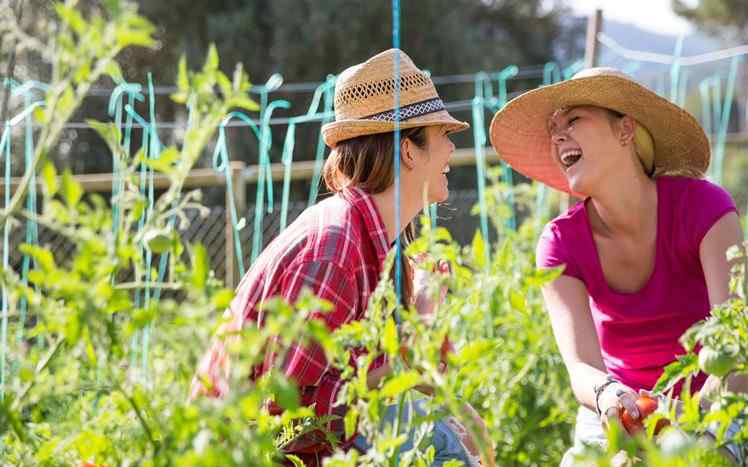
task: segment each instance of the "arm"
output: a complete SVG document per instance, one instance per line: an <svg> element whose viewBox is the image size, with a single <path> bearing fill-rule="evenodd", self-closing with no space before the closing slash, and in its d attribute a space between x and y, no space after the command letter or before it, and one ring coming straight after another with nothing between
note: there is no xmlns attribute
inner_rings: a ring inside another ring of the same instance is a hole
<svg viewBox="0 0 748 467"><path fill-rule="evenodd" d="M699 255L708 291L709 300L712 307L716 306L729 299L729 285L731 264L727 261L726 253L729 248L742 242L743 237L738 216L734 211L723 215L707 232L699 245ZM733 375L728 380L728 389L737 392L748 393L748 375ZM719 385L719 379L713 376L709 376L702 391L707 394L715 390Z"/></svg>
<svg viewBox="0 0 748 467"><path fill-rule="evenodd" d="M281 279L280 296L290 303L295 302L304 288L310 289L315 296L332 304L333 309L327 313L317 312L309 313L307 320L318 319L324 322L327 328L331 331L350 321L355 315L358 297L357 287L349 281L349 276L340 266L328 261L298 262L286 270ZM324 376L331 371L323 349L317 342L311 341L303 345L296 342L292 343L285 353L282 369L287 376L296 381L300 387L317 385Z"/></svg>
<svg viewBox="0 0 748 467"><path fill-rule="evenodd" d="M543 294L550 317L555 338L571 380L572 389L578 402L594 411L598 410L594 387L602 384L608 379L589 306L589 297L584 283L573 277L563 275L543 288ZM637 397L636 392L622 385L618 386L625 391L620 397L613 391L603 391L600 398L600 408L606 422L606 418L617 417L617 408L620 403L637 419L638 411L634 403Z"/></svg>

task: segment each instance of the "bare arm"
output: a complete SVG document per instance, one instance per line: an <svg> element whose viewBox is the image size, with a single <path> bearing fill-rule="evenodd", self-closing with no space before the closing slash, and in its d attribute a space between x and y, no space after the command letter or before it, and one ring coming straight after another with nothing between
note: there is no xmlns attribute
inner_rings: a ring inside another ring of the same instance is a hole
<svg viewBox="0 0 748 467"><path fill-rule="evenodd" d="M735 212L730 212L719 219L709 230L702 240L699 249L699 254L710 301L712 307L719 305L729 298L729 285L731 264L727 262L726 253L729 248L742 242L743 237L738 216ZM748 393L748 375L730 377L728 381L728 389L737 392ZM719 384L718 378L710 376L705 383L703 391L707 394L715 389Z"/></svg>
<svg viewBox="0 0 748 467"><path fill-rule="evenodd" d="M589 305L589 298L585 285L578 279L567 276L561 276L543 288L543 294L557 344L570 376L572 389L578 401L592 410L596 410L596 397L593 386L604 383L607 376Z"/></svg>

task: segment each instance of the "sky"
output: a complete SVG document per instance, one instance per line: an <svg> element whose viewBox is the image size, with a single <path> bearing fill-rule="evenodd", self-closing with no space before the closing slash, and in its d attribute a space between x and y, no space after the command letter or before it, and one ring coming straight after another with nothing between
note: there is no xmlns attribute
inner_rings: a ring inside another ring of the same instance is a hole
<svg viewBox="0 0 748 467"><path fill-rule="evenodd" d="M670 4L671 0L567 0L567 4L577 13L581 15L588 15L597 8L602 8L604 17L616 21L633 24L643 29L647 29L656 32L671 34L679 34L692 31L688 22L673 13ZM693 0L686 3L694 4Z"/></svg>

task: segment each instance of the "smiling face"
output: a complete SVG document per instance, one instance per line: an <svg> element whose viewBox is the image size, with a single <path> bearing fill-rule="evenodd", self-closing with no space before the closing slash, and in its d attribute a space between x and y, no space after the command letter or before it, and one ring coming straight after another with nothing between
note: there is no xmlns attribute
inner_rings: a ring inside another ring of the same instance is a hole
<svg viewBox="0 0 748 467"><path fill-rule="evenodd" d="M619 126L620 117L610 110L598 107L581 106L558 110L549 120L549 130L554 158L564 172L570 187L574 192L587 195L593 193L598 185L605 182L606 177L615 176L617 167L620 168L622 154L626 155L621 132Z"/></svg>
<svg viewBox="0 0 748 467"><path fill-rule="evenodd" d="M416 166L414 171L420 186L420 193L426 192L427 203L437 203L446 201L449 195L447 175L450 169L448 161L456 148L450 139L447 127L443 126L430 126L425 128L426 143L422 148L414 144L409 147L414 151L413 160Z"/></svg>

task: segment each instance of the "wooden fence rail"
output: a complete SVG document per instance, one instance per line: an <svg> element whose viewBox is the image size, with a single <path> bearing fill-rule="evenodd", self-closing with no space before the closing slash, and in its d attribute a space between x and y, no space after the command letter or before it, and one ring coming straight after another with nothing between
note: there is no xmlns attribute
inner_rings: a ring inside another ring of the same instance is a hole
<svg viewBox="0 0 748 467"><path fill-rule="evenodd" d="M248 165L241 161L232 161L230 165L230 175L232 179L233 194L236 208L240 218L244 216L247 208L246 189L248 185L256 184L259 172L259 165ZM225 209L225 279L227 286L236 285L239 279L235 257L230 211ZM226 178L224 174L218 172L211 168L199 168L191 171L184 183L185 188L197 188L218 187L226 185ZM76 175L73 178L80 183L86 192L108 193L112 191L113 173L97 173ZM302 180L312 180L314 173L315 161L298 161L293 163L291 171L291 179L295 181ZM455 150L450 162L451 167L475 165L475 153L473 148L463 148ZM271 170L273 181L283 181L285 167L280 163L272 163ZM168 177L157 173L154 177L154 188L159 189L167 189L170 183ZM486 148L486 161L490 163L499 161L493 148ZM11 189L16 190L21 177L13 177L11 181ZM4 184L0 178L0 188L4 189ZM226 206L230 205L227 193Z"/></svg>

